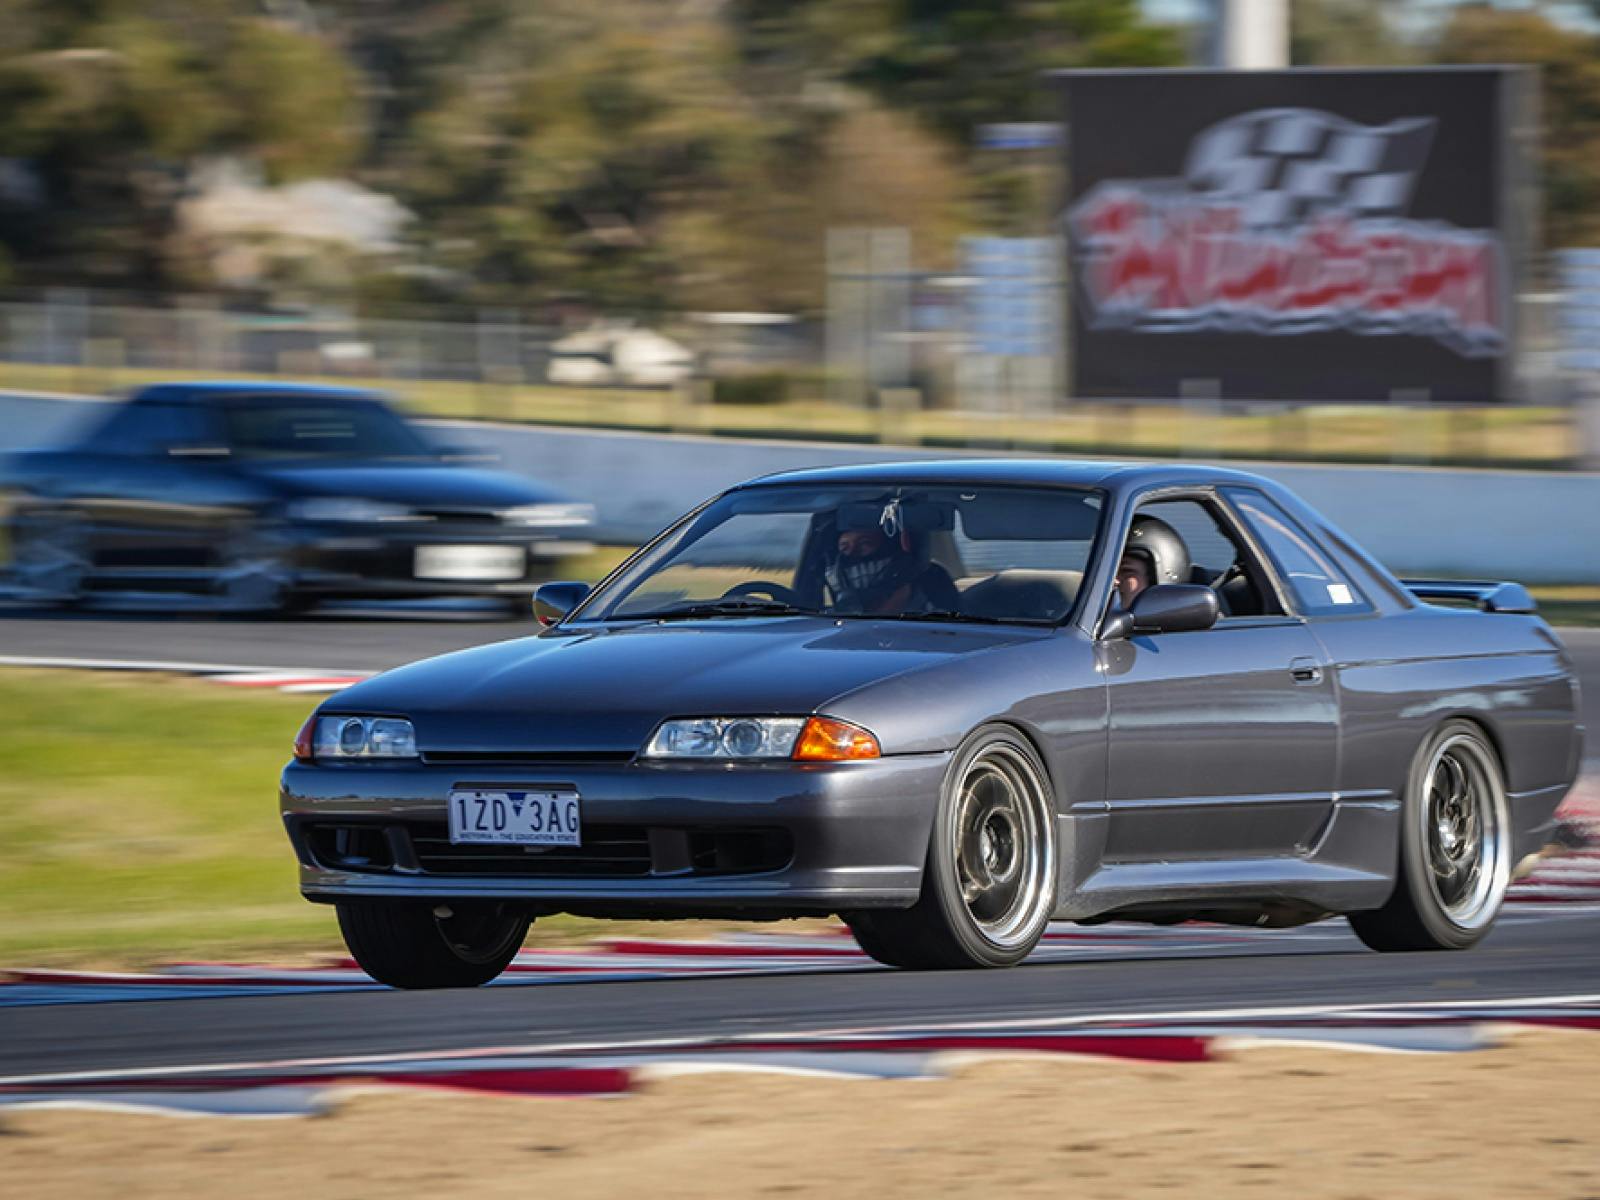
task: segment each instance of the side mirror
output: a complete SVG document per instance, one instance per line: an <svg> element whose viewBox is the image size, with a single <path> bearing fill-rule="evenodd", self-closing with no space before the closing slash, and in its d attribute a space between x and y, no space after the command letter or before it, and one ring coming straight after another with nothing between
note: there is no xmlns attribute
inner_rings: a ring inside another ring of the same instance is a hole
<svg viewBox="0 0 1600 1200"><path fill-rule="evenodd" d="M533 599L533 613L540 626L548 628L557 624L576 608L589 593L591 589L587 583L572 581L543 583L537 589Z"/></svg>
<svg viewBox="0 0 1600 1200"><path fill-rule="evenodd" d="M1107 621L1102 631L1102 638L1108 640L1140 634L1158 634L1197 631L1211 628L1219 619L1220 609L1217 593L1209 587L1193 584L1165 584L1150 587L1137 596L1130 611L1116 614Z"/></svg>

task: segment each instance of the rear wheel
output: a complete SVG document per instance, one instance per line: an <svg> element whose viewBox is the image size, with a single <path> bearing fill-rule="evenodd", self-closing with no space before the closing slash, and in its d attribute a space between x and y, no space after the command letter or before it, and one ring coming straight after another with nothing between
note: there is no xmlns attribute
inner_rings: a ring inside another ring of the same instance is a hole
<svg viewBox="0 0 1600 1200"><path fill-rule="evenodd" d="M844 915L861 948L877 961L902 968L925 969L1009 966L1022 961L1038 942L1053 910L1056 866L1054 800L1044 769L1030 743L1009 728L993 727L978 731L958 750L942 791L919 900L906 910L869 910Z"/></svg>
<svg viewBox="0 0 1600 1200"><path fill-rule="evenodd" d="M1510 880L1512 846L1509 808L1498 757L1481 729L1468 721L1450 721L1435 732L1423 746L1412 769L1402 807L1403 822L1396 887L1390 899L1381 909L1348 915L1352 927L1365 944L1380 951L1462 949L1477 943L1493 926Z"/></svg>
<svg viewBox="0 0 1600 1200"><path fill-rule="evenodd" d="M530 922L527 917L506 911L500 904L441 906L419 901L348 900L336 903L340 931L354 960L376 981L401 989L463 988L484 985L500 975L522 947Z"/></svg>

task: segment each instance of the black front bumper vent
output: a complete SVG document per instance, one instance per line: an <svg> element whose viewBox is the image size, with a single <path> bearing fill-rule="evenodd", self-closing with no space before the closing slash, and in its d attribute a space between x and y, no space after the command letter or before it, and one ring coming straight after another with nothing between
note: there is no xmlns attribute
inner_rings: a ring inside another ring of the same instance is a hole
<svg viewBox="0 0 1600 1200"><path fill-rule="evenodd" d="M787 830L771 828L735 829L693 829L632 825L585 825L579 847L534 847L450 843L445 823L295 822L290 833L315 864L327 869L366 873L532 879L630 879L758 874L785 869L793 859L793 838Z"/></svg>

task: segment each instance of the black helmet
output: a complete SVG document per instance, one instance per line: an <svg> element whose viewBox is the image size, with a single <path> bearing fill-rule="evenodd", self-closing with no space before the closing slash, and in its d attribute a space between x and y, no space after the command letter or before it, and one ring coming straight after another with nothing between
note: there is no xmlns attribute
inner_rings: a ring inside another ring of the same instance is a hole
<svg viewBox="0 0 1600 1200"><path fill-rule="evenodd" d="M1190 565L1189 553L1183 540L1172 527L1160 519L1146 515L1134 516L1123 554L1135 554L1146 558L1151 563L1153 584L1185 583L1189 581Z"/></svg>
<svg viewBox="0 0 1600 1200"><path fill-rule="evenodd" d="M902 534L879 527L873 527L882 540L878 548L869 554L857 557L848 557L841 553L836 541L830 542L826 552L824 578L834 598L836 608L843 612L870 612L917 574L918 566L915 556L902 541Z"/></svg>

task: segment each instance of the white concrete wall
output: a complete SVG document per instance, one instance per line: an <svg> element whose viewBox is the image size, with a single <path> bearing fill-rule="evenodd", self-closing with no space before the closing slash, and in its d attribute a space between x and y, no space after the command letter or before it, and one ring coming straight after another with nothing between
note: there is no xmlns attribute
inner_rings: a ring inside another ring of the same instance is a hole
<svg viewBox="0 0 1600 1200"><path fill-rule="evenodd" d="M1283 482L1340 525L1399 573L1600 584L1600 474L1245 463L1240 466ZM539 479L596 505L604 538L632 543L650 536L687 509L729 485L759 475L795 467L881 461L984 456L978 453L918 448L749 441L463 422L433 422L441 441L476 446L497 455L505 468ZM0 395L0 451L45 443L82 416L86 402Z"/></svg>

